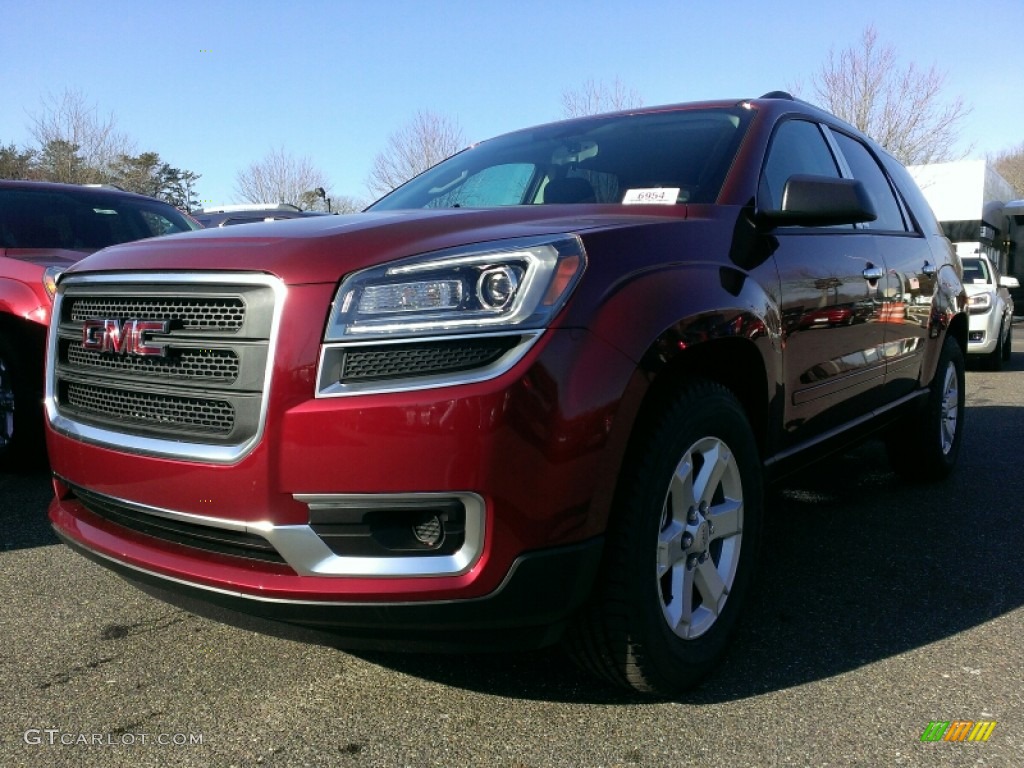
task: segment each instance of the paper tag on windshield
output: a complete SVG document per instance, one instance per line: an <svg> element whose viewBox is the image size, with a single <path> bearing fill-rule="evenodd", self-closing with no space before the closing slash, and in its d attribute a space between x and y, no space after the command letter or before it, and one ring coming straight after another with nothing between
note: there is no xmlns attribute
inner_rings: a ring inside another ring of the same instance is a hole
<svg viewBox="0 0 1024 768"><path fill-rule="evenodd" d="M629 189L625 194L622 203L628 205L644 204L667 205L672 205L676 204L679 194L681 188L647 188L645 189Z"/></svg>

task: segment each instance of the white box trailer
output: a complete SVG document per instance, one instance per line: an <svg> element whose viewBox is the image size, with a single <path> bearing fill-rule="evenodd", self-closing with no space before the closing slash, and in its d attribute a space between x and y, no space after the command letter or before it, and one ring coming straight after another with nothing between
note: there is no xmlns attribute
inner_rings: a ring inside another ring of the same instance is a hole
<svg viewBox="0 0 1024 768"><path fill-rule="evenodd" d="M1024 315L1024 199L1018 199L1007 203L1003 210L1009 223L1007 239L1008 247L1008 256L1005 274L1016 277L1021 284L1021 288L1011 289L1011 293L1015 301L1015 312L1019 315Z"/></svg>
<svg viewBox="0 0 1024 768"><path fill-rule="evenodd" d="M1014 276L1024 284L1024 200L1014 200L1017 196L1012 186L986 160L966 160L953 162L913 166L908 169L931 206L945 233L953 243L958 245L958 252L979 252L987 256L1004 274ZM1024 312L1024 288L1012 290L1018 313Z"/></svg>

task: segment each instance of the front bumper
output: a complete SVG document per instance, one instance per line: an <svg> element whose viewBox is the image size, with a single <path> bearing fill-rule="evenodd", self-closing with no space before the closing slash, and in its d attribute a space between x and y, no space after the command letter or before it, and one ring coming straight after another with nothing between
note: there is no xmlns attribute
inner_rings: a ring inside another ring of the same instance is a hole
<svg viewBox="0 0 1024 768"><path fill-rule="evenodd" d="M603 540L599 538L569 546L525 554L516 559L506 578L493 593L477 599L421 602L351 603L334 601L284 600L200 586L130 565L88 546L89 535L72 537L58 521L54 527L59 537L70 547L103 566L112 569L134 585L157 598L194 613L231 625L295 639L325 643L345 648L414 651L517 650L542 647L557 642L569 619L587 598L601 558Z"/></svg>
<svg viewBox="0 0 1024 768"><path fill-rule="evenodd" d="M516 647L551 642L588 592L594 577L619 465L629 432L613 429L620 399L636 366L592 334L576 330L550 330L513 369L493 379L428 390L329 398L310 397L311 368L296 361L316 359L317 339L309 339L307 348L282 349L278 355L265 429L258 443L236 463L198 462L119 449L69 432L47 431L56 492L49 514L57 534L74 548L146 587L241 614L336 630L351 644L393 647L432 645L432 635L451 644L452 632L504 636ZM451 552L361 557L344 553L346 533L325 534L315 526L322 508L343 508L355 501L433 499L460 502L466 514L457 523L466 544Z"/></svg>
<svg viewBox="0 0 1024 768"><path fill-rule="evenodd" d="M969 327L967 353L972 354L990 354L998 347L1000 340L1000 325L1001 317L993 308L985 312L969 315Z"/></svg>

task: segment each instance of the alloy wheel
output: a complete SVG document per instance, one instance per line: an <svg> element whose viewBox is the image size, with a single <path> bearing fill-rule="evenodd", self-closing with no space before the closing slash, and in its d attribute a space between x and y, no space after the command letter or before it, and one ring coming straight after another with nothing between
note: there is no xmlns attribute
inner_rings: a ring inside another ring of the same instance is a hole
<svg viewBox="0 0 1024 768"><path fill-rule="evenodd" d="M699 637L711 628L720 614L732 589L740 559L743 525L743 491L739 467L727 445L717 438L707 437L696 442L682 457L672 477L663 509L657 552L657 579L664 619L675 634L685 640Z"/></svg>

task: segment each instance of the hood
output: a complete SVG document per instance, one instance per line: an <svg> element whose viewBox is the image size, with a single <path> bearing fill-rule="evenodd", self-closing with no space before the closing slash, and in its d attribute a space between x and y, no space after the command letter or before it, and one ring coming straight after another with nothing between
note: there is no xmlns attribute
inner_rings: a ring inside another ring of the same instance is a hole
<svg viewBox="0 0 1024 768"><path fill-rule="evenodd" d="M665 207L655 213L628 214L618 205L553 205L482 209L409 210L304 218L197 231L108 247L81 262L70 272L123 270L196 271L260 271L274 274L290 284L333 282L348 272L410 256L457 246L529 236L570 233L625 226L658 220L686 218L686 206Z"/></svg>
<svg viewBox="0 0 1024 768"><path fill-rule="evenodd" d="M51 266L67 267L79 261L94 252L92 249L80 250L60 249L24 248L0 248L0 256L25 262L44 268Z"/></svg>
<svg viewBox="0 0 1024 768"><path fill-rule="evenodd" d="M965 283L963 284L965 292L968 296L972 296L987 292L992 293L997 292L997 288L993 285L989 283Z"/></svg>

